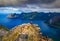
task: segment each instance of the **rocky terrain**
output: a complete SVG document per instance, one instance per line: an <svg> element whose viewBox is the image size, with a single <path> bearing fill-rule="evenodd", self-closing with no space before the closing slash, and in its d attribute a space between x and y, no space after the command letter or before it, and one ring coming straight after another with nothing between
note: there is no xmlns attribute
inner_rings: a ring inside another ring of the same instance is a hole
<svg viewBox="0 0 60 41"><path fill-rule="evenodd" d="M56 27L59 27L60 29L60 16L54 16L53 18L49 19L46 23Z"/></svg>
<svg viewBox="0 0 60 41"><path fill-rule="evenodd" d="M2 37L7 34L9 30L4 26L2 25L0 25L0 41L2 41Z"/></svg>
<svg viewBox="0 0 60 41"><path fill-rule="evenodd" d="M46 35L46 37L42 36L42 32L41 34L40 29L38 25L37 24L27 23L25 24L24 24L16 26L9 31L8 34L4 35L3 40L1 41L52 41L52 39L47 37Z"/></svg>

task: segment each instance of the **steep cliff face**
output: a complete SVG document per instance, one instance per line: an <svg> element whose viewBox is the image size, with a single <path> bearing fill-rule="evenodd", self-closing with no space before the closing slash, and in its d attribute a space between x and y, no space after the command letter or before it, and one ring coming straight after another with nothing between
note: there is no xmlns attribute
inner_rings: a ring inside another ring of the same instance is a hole
<svg viewBox="0 0 60 41"><path fill-rule="evenodd" d="M60 16L55 16L49 20L51 20L51 23L58 22L60 21Z"/></svg>
<svg viewBox="0 0 60 41"><path fill-rule="evenodd" d="M54 16L54 17L47 21L45 22L48 24L52 26L59 27L60 29L60 16Z"/></svg>
<svg viewBox="0 0 60 41"><path fill-rule="evenodd" d="M42 40L40 41L46 40L47 41L48 38L43 39L43 37L41 33L40 31L39 33L40 29L37 24L33 24L29 23L27 24L25 24L19 25L10 30L8 34L3 37L3 41L37 41Z"/></svg>

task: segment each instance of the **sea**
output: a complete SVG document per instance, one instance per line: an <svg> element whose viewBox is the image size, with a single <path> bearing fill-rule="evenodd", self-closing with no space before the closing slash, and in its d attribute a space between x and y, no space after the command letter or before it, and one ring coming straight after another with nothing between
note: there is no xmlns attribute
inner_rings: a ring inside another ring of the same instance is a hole
<svg viewBox="0 0 60 41"><path fill-rule="evenodd" d="M43 37L44 36L48 36L48 37L53 39L55 41L60 41L60 28L51 26L47 25L49 24L43 23L46 21L44 20L39 19L41 20L32 20L24 19L16 18L12 19L8 18L7 17L8 14L0 14L0 25L4 25L5 26L9 29L11 29L18 25L20 25L24 23L28 23L32 21L33 24L38 24L41 29L40 32L42 32Z"/></svg>

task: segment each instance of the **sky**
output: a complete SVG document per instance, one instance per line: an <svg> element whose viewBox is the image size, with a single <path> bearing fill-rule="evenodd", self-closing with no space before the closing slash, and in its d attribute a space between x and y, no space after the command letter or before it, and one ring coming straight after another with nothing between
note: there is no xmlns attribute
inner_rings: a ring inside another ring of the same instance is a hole
<svg viewBox="0 0 60 41"><path fill-rule="evenodd" d="M0 13L13 13L17 12L15 13L28 12L33 12L37 11L38 12L42 12L42 11L46 13L47 12L60 12L60 0L0 0Z"/></svg>
<svg viewBox="0 0 60 41"><path fill-rule="evenodd" d="M3 6L10 6L19 7L23 6L21 7L26 7L28 5L34 5L45 8L60 8L60 0L0 0L0 7Z"/></svg>

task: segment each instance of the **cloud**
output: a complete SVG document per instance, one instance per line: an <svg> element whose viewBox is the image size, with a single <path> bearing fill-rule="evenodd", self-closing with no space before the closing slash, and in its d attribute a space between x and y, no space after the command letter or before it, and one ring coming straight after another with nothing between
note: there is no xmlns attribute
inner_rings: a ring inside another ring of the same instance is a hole
<svg viewBox="0 0 60 41"><path fill-rule="evenodd" d="M41 8L38 6L29 6L31 7L28 6L26 7L15 8L11 7L1 7L0 10L0 15L1 13L4 14L2 13L7 14L14 13L21 14L23 12L27 13L30 12L44 12L46 13L53 12L51 13L55 12L59 12L60 14L60 8L55 8L51 9L50 7L50 9L46 8Z"/></svg>
<svg viewBox="0 0 60 41"><path fill-rule="evenodd" d="M45 8L60 8L60 0L0 0L0 7L3 6L11 6L20 7L21 6L26 7L28 3L30 6L30 4L33 5L33 4L37 6L39 6Z"/></svg>
<svg viewBox="0 0 60 41"><path fill-rule="evenodd" d="M49 3L48 4L55 2L57 0L40 0L41 3L47 3L45 4Z"/></svg>
<svg viewBox="0 0 60 41"><path fill-rule="evenodd" d="M25 3L25 1L28 1L26 0L0 0L0 6L15 6Z"/></svg>
<svg viewBox="0 0 60 41"><path fill-rule="evenodd" d="M60 0L32 0L34 1L30 0L31 1L28 0L28 3L31 4L35 4L41 6L39 7L48 8L60 8Z"/></svg>
<svg viewBox="0 0 60 41"><path fill-rule="evenodd" d="M28 0L28 3L42 3L46 4L49 3L47 4L55 2L57 0Z"/></svg>
<svg viewBox="0 0 60 41"><path fill-rule="evenodd" d="M60 0L56 0L52 5L55 7L60 8Z"/></svg>

